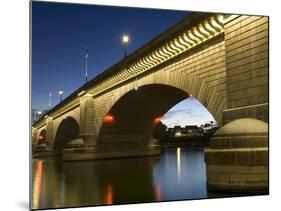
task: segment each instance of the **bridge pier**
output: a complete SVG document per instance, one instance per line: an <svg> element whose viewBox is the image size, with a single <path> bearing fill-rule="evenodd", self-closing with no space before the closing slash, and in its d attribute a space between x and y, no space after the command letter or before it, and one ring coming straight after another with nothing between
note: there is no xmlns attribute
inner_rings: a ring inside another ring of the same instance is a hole
<svg viewBox="0 0 281 211"><path fill-rule="evenodd" d="M226 79L227 101L227 108L223 113L222 117L224 125L217 131L211 140L210 147L205 150L205 157L207 176L207 183L208 189L215 191L254 192L268 193L268 92L268 17L254 16L225 15L224 25L225 47Z"/></svg>
<svg viewBox="0 0 281 211"><path fill-rule="evenodd" d="M68 147L64 149L63 150L63 159L66 160L87 160L91 159L91 158L95 152L96 145L94 132L95 118L94 114L95 110L93 95L86 93L80 97L80 126L79 137L82 143L82 145L80 142L78 147Z"/></svg>
<svg viewBox="0 0 281 211"><path fill-rule="evenodd" d="M80 132L79 136L83 139L86 147L95 147L96 143L95 142L94 132L95 118L95 109L93 95L87 93L80 98Z"/></svg>
<svg viewBox="0 0 281 211"><path fill-rule="evenodd" d="M211 138L210 147L205 150L205 157L208 189L215 191L238 192L259 192L264 193L268 192L268 124L260 120L248 118L235 120L227 124L218 130L213 138Z"/></svg>
<svg viewBox="0 0 281 211"><path fill-rule="evenodd" d="M126 151L122 151L102 152L98 151L96 148L84 147L86 148L74 149L75 148L69 149L64 149L63 154L63 160L66 161L74 161L89 160L108 159L123 158L136 157L153 156L158 155L160 154L160 150L159 148L155 148L149 147L148 148L144 150Z"/></svg>
<svg viewBox="0 0 281 211"><path fill-rule="evenodd" d="M55 139L54 134L54 122L52 117L47 117L46 124L46 141L48 148L52 148L53 147L54 139Z"/></svg>

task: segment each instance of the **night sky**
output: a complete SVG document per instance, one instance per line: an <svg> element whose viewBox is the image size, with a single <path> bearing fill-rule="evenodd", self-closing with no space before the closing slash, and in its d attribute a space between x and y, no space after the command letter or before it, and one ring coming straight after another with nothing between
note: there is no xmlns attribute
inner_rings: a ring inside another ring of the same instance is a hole
<svg viewBox="0 0 281 211"><path fill-rule="evenodd" d="M48 109L48 92L52 90L52 107L59 102L58 90L63 89L65 97L69 95L83 84L85 80L84 76L85 62L85 49L89 47L88 68L88 77L90 80L122 59L124 55L124 50L121 41L122 34L128 34L130 37L130 42L128 46L128 53L131 53L174 24L189 13L182 11L161 10L105 6L72 4L33 2L32 5L32 108L43 109ZM192 99L184 101L176 106L166 114L163 120L167 125L178 124L182 125L189 124L199 124L213 119L207 111L194 97Z"/></svg>

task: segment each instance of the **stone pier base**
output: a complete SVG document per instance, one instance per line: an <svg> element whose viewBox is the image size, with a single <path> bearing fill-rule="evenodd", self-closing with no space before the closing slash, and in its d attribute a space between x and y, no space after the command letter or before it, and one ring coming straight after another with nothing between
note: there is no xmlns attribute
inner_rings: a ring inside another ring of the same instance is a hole
<svg viewBox="0 0 281 211"><path fill-rule="evenodd" d="M104 152L100 152L93 147L84 147L86 148L64 149L63 152L63 160L66 161L72 161L89 160L108 159L125 158L134 157L153 156L160 155L160 148L158 147L149 148L142 150L118 151Z"/></svg>
<svg viewBox="0 0 281 211"><path fill-rule="evenodd" d="M41 144L35 147L34 148L32 151L32 157L35 158L40 158L49 157L53 156L54 152L53 151L50 147L47 146L47 144Z"/></svg>
<svg viewBox="0 0 281 211"><path fill-rule="evenodd" d="M205 150L205 156L207 180L207 185L208 189L213 191L236 192L268 193L268 124L260 120L247 118L243 119L239 119L231 122L219 129L211 140L210 147Z"/></svg>

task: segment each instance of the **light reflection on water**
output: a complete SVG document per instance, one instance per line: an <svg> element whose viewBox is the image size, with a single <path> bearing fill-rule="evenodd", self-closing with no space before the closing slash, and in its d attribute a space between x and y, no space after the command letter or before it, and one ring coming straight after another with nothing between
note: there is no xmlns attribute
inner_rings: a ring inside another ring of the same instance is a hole
<svg viewBox="0 0 281 211"><path fill-rule="evenodd" d="M33 205L34 207L38 207L39 205L40 195L42 187L42 161L40 160L36 162L36 169L33 180L33 196L32 194L33 201Z"/></svg>
<svg viewBox="0 0 281 211"><path fill-rule="evenodd" d="M111 185L112 184L108 184L106 188L106 191L104 200L104 204L108 205L112 205L113 203L113 189Z"/></svg>
<svg viewBox="0 0 281 211"><path fill-rule="evenodd" d="M201 198L207 198L206 179L204 157L204 153L202 149L192 149L192 150L181 148L177 148L175 151L171 149L165 152L161 158L159 163L154 167L153 172L153 184L155 184L155 190L159 184L162 191L161 196L161 201L172 200L190 199Z"/></svg>
<svg viewBox="0 0 281 211"><path fill-rule="evenodd" d="M181 151L181 148L178 147L177 150L177 178L178 182L180 182L181 170L181 153L180 155Z"/></svg>
<svg viewBox="0 0 281 211"><path fill-rule="evenodd" d="M86 161L78 162L63 162L56 160L49 159L45 160L33 160L33 200L32 204L34 209L39 208L67 207L97 205L159 201L187 199L202 198L207 198L206 183L206 179L203 149L170 148L163 151L160 156L138 158L107 160Z"/></svg>

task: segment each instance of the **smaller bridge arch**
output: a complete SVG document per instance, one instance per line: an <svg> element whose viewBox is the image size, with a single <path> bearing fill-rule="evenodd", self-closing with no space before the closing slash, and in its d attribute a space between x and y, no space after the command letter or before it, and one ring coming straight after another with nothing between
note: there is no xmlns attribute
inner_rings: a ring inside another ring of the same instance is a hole
<svg viewBox="0 0 281 211"><path fill-rule="evenodd" d="M72 140L78 138L79 134L79 125L76 120L72 117L68 117L70 116L66 117L60 122L56 132L54 141L53 146L55 152L60 153L67 143L68 143Z"/></svg>

